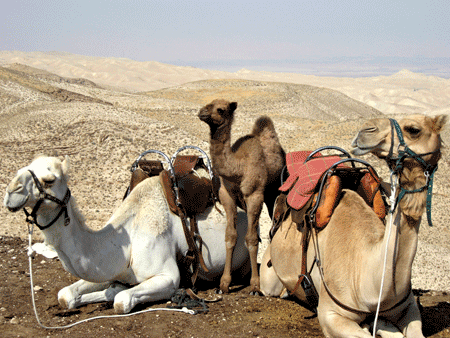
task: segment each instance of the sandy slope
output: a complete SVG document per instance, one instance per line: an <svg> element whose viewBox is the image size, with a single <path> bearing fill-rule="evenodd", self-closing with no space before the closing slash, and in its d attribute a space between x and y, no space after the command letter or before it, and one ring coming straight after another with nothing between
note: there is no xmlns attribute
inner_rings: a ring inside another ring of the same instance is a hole
<svg viewBox="0 0 450 338"><path fill-rule="evenodd" d="M4 191L17 169L28 164L34 156L40 153L70 156L72 164L71 189L90 226L97 229L103 225L120 202L128 182L130 165L143 150L156 149L171 155L180 147L189 144L198 146L209 152L207 127L196 118L199 107L217 97L239 101L233 133L233 140L249 132L253 123L260 114L272 116L283 145L287 151L317 148L324 145L335 145L348 149L353 135L363 119L384 115L396 116L414 112L430 114L450 112L450 80L442 79L404 71L388 77L362 78L324 78L294 74L241 71L229 73L166 65L154 62L141 63L124 59L94 58L68 54L0 52L0 71L0 148L3 155L0 159L0 191ZM446 152L436 176L433 200L433 220L436 227L429 229L423 221L418 252L413 272L414 288L450 290L450 282L447 277L450 270L449 214L448 209L450 182L448 175L450 162ZM27 236L23 213L12 214L1 208L2 227L0 235ZM262 224L263 249L267 242L269 221L265 214ZM388 172L384 164L371 157L365 157L376 165L386 180ZM443 134L444 142L449 143L449 130Z"/></svg>
<svg viewBox="0 0 450 338"><path fill-rule="evenodd" d="M446 79L414 73L407 70L403 70L391 76L384 76L361 78L336 78L287 73L257 72L243 69L234 73L207 70L189 67L174 66L152 61L146 62L139 62L122 58L111 58L89 57L65 53L17 52L2 51L0 55L0 66L4 64L19 63L45 70L66 77L87 79L104 86L120 87L125 90L132 91L149 91L174 86L193 81L209 79L241 79L276 82L284 82L310 85L338 90L352 98L367 104L387 114L405 114L426 112L432 114L436 112L450 113L450 79Z"/></svg>

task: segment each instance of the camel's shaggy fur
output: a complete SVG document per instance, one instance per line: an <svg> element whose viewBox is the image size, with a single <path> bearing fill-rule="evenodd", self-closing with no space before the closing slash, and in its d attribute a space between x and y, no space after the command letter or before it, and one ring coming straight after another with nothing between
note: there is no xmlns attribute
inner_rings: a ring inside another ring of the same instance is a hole
<svg viewBox="0 0 450 338"><path fill-rule="evenodd" d="M313 266L311 276L319 294L318 317L325 336L330 337L371 337L367 329L360 326L369 317L367 313L375 313L382 282L382 268L387 254L386 276L381 296L381 316L384 320L379 323L377 333L383 337L423 337L420 312L411 291L411 270L417 246L421 217L426 207L426 191L404 195L393 214L388 214L385 225L355 191L345 190L326 228L313 235L318 247L317 252L312 244L308 248L308 269ZM301 300L306 301L305 294L301 288L294 289L301 271L302 234L298 231L295 224L289 216L282 224L274 236L263 258L261 265L261 290L266 295L278 296L284 287ZM441 144L440 134L447 120L447 116L443 115L432 117L413 115L398 121L407 146L417 154L427 154L422 157L428 164L435 165L439 161ZM381 158L385 158L388 154L391 146L391 128L389 119L374 119L364 124L353 141L353 153L358 156L370 152ZM416 161L410 158L405 160L403 170L399 175L399 180L402 187L409 190L418 189L425 184L424 168ZM323 284L326 283L332 295L342 303L361 312L347 310L335 302ZM315 257L320 258L320 264L323 269L324 276L322 281L317 264L312 265ZM398 148L399 140L395 136L393 149L395 157ZM394 326L396 333L390 332ZM266 263L273 262L271 267Z"/></svg>
<svg viewBox="0 0 450 338"><path fill-rule="evenodd" d="M252 270L251 284L252 292L259 292L259 277L257 269L258 233L259 219L264 201L271 216L281 181L281 173L285 164L285 153L281 146L272 121L269 117L260 117L255 123L252 133L239 139L231 147L231 130L237 103L216 99L201 109L198 115L200 119L210 126L210 150L213 167L220 177L221 185L219 197L226 211L228 224L226 235L227 261L221 281L220 288L222 292L228 292L231 281L230 266L237 237L236 226L236 215L237 205L247 212L249 224L246 241L250 254Z"/></svg>

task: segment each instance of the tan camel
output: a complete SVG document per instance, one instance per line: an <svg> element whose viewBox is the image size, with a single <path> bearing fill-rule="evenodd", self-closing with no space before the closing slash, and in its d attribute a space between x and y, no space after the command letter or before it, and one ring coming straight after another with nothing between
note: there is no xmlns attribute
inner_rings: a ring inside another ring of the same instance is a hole
<svg viewBox="0 0 450 338"><path fill-rule="evenodd" d="M426 208L427 188L420 192L405 194L393 212L386 217L386 226L357 193L349 190L344 191L327 227L313 236L317 244L318 253L312 244L308 248L308 269L312 266L315 258L319 258L323 273L322 278L316 260L311 275L319 296L317 311L320 324L326 337L371 337L367 330L359 325L376 311L380 292L385 255L387 259L386 270L380 305L380 318L389 324L390 329L385 326L376 333L383 337L423 337L420 313L411 290L411 269L417 246L419 227L422 215ZM284 287L302 301L307 301L302 288L295 288L301 270L302 236L289 216L274 236L261 265L261 289L264 294L278 296ZM444 115L433 117L416 115L400 119L399 124L407 147L420 156L414 158L405 158L399 177L399 189L413 190L429 185L423 166L435 166L440 158L441 139L439 135L448 118ZM399 138L391 135L390 119L373 119L364 124L352 143L354 155L362 155L370 152L381 158L387 158L391 149L393 159L398 153ZM270 260L273 266L266 264ZM389 162L392 170L393 162Z"/></svg>
<svg viewBox="0 0 450 338"><path fill-rule="evenodd" d="M200 119L210 126L210 154L214 170L219 174L221 181L219 196L227 215L226 247L227 251L226 265L220 283L220 290L227 294L231 280L231 263L237 238L236 223L237 206L243 208L248 215L249 225L245 240L250 254L252 275L250 283L251 287L251 293L259 292L259 278L257 264L257 256L259 240L258 233L259 220L263 204L265 202L271 215L281 181L280 177L285 163L285 153L280 144L271 119L267 117L260 117L255 123L252 133L239 139L231 147L231 128L237 103L218 99L213 101L201 109L198 115Z"/></svg>

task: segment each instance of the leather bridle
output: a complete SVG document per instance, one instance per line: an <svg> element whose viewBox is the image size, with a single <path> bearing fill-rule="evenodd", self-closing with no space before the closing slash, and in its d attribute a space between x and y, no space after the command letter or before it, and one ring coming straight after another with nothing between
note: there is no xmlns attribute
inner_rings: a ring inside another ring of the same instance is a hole
<svg viewBox="0 0 450 338"><path fill-rule="evenodd" d="M397 121L393 119L389 119L391 124L391 145L389 153L385 160L391 170L391 174L399 175L402 171L404 166L404 161L409 158L414 160L421 165L424 170L424 174L426 178L426 182L425 185L419 188L411 190L406 189L400 185L400 191L395 201L393 211L400 201L404 196L406 194L421 192L427 189L427 195L426 206L427 218L429 226L432 226L431 215L431 205L432 193L434 174L438 167L437 161L435 164L428 164L422 157L440 152L440 148L432 152L417 154L408 147L405 143L401 129ZM395 131L399 140L399 144L397 150L398 154L395 158L393 155L394 141Z"/></svg>
<svg viewBox="0 0 450 338"><path fill-rule="evenodd" d="M30 173L40 194L39 198L37 202L30 213L24 207L23 209L26 216L26 222L30 224L35 225L41 230L45 230L54 224L58 220L60 216L64 213L64 225L67 226L70 222L70 218L68 215L67 204L71 196L70 190L68 188L63 200L62 201L55 197L45 192L45 191L37 177L32 170L28 170ZM37 219L37 213L44 200L49 200L56 203L61 206L61 210L51 222L44 226L38 224Z"/></svg>

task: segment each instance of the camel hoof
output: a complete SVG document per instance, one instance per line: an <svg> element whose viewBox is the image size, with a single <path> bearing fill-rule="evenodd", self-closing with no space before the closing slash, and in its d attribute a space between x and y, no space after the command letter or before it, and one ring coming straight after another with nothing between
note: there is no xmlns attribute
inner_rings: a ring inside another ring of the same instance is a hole
<svg viewBox="0 0 450 338"><path fill-rule="evenodd" d="M225 294L229 293L229 283L221 283L220 288L221 294Z"/></svg>

